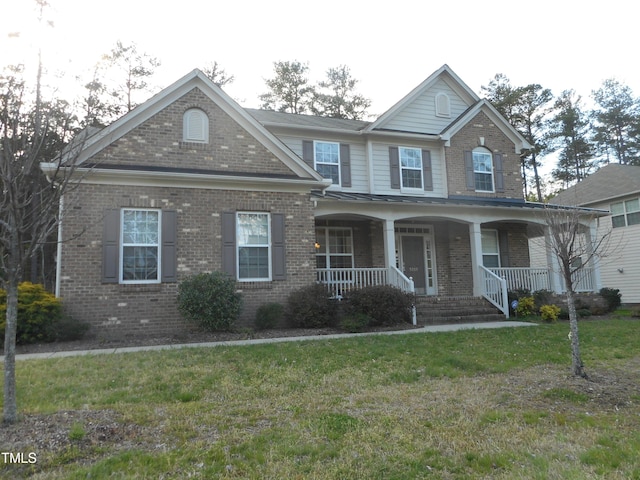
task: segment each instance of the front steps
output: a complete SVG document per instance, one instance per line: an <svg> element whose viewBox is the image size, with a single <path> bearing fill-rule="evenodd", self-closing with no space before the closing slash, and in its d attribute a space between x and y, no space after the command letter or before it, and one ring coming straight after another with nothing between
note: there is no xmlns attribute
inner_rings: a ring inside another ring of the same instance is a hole
<svg viewBox="0 0 640 480"><path fill-rule="evenodd" d="M506 320L506 316L482 297L471 297L467 296L455 297L423 296L416 296L416 316L418 325L454 324L461 323L489 322L502 321Z"/></svg>

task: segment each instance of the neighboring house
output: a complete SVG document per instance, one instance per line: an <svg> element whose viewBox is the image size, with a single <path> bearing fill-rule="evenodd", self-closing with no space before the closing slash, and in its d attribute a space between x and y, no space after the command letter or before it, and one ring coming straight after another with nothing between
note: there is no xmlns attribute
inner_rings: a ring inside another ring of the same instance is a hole
<svg viewBox="0 0 640 480"><path fill-rule="evenodd" d="M623 303L640 303L640 167L615 164L608 164L575 185L561 192L550 201L555 204L570 205L607 210L611 213L598 221L598 237L608 235L600 264L600 274L602 286L620 289Z"/></svg>
<svg viewBox="0 0 640 480"><path fill-rule="evenodd" d="M550 286L547 272L530 268L528 239L539 232L541 205L523 201L520 154L531 146L487 101L479 98L446 64L373 122L342 120L242 108L196 69L109 126L86 139L76 161L80 185L64 199L60 246L57 290L70 314L91 323L95 331L125 334L164 334L185 329L176 308L177 285L186 276L205 271L223 270L236 279L245 301L242 322L250 324L260 304L284 300L292 290L319 281L336 297L352 287L384 283L430 298L484 297L507 313L506 288ZM46 173L55 165L42 164Z"/></svg>

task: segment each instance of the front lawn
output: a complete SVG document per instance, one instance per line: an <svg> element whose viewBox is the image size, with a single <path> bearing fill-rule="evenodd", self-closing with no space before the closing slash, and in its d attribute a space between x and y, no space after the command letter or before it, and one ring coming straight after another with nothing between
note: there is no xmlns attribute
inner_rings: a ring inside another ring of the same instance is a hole
<svg viewBox="0 0 640 480"><path fill-rule="evenodd" d="M193 348L179 350L22 361L17 362L18 401L23 417L18 425L0 427L0 450L38 459L35 463L0 462L1 478L81 479L120 478L380 479L453 478L541 479L640 478L640 321L636 319L611 319L580 322L583 357L591 382L570 377L570 348L567 323L521 328L380 336L237 347Z"/></svg>

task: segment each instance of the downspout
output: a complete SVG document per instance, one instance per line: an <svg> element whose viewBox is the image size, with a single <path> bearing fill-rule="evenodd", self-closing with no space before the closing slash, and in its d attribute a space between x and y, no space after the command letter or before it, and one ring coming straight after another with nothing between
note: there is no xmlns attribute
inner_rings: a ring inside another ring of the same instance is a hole
<svg viewBox="0 0 640 480"><path fill-rule="evenodd" d="M64 197L61 195L59 203L58 231L57 245L56 260L56 271L55 294L56 298L60 298L61 276L61 270L62 242L63 236L62 232L63 226L62 221L64 209Z"/></svg>

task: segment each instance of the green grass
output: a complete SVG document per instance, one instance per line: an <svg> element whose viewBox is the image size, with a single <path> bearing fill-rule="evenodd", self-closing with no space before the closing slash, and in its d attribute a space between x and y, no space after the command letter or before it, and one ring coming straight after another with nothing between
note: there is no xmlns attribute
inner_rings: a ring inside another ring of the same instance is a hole
<svg viewBox="0 0 640 480"><path fill-rule="evenodd" d="M639 384L640 320L615 319L580 322L583 361L595 380L591 384L569 377L570 356L566 322L524 328L364 337L238 347L176 350L24 361L17 362L18 402L26 424L62 415L70 418L61 446L39 450L37 437L20 447L39 454L36 466L0 465L0 478L185 478L362 479L453 478L636 478L640 480L640 397L635 386ZM11 450L0 427L0 450ZM612 387L597 382L616 377ZM630 387L611 390L627 379Z"/></svg>

